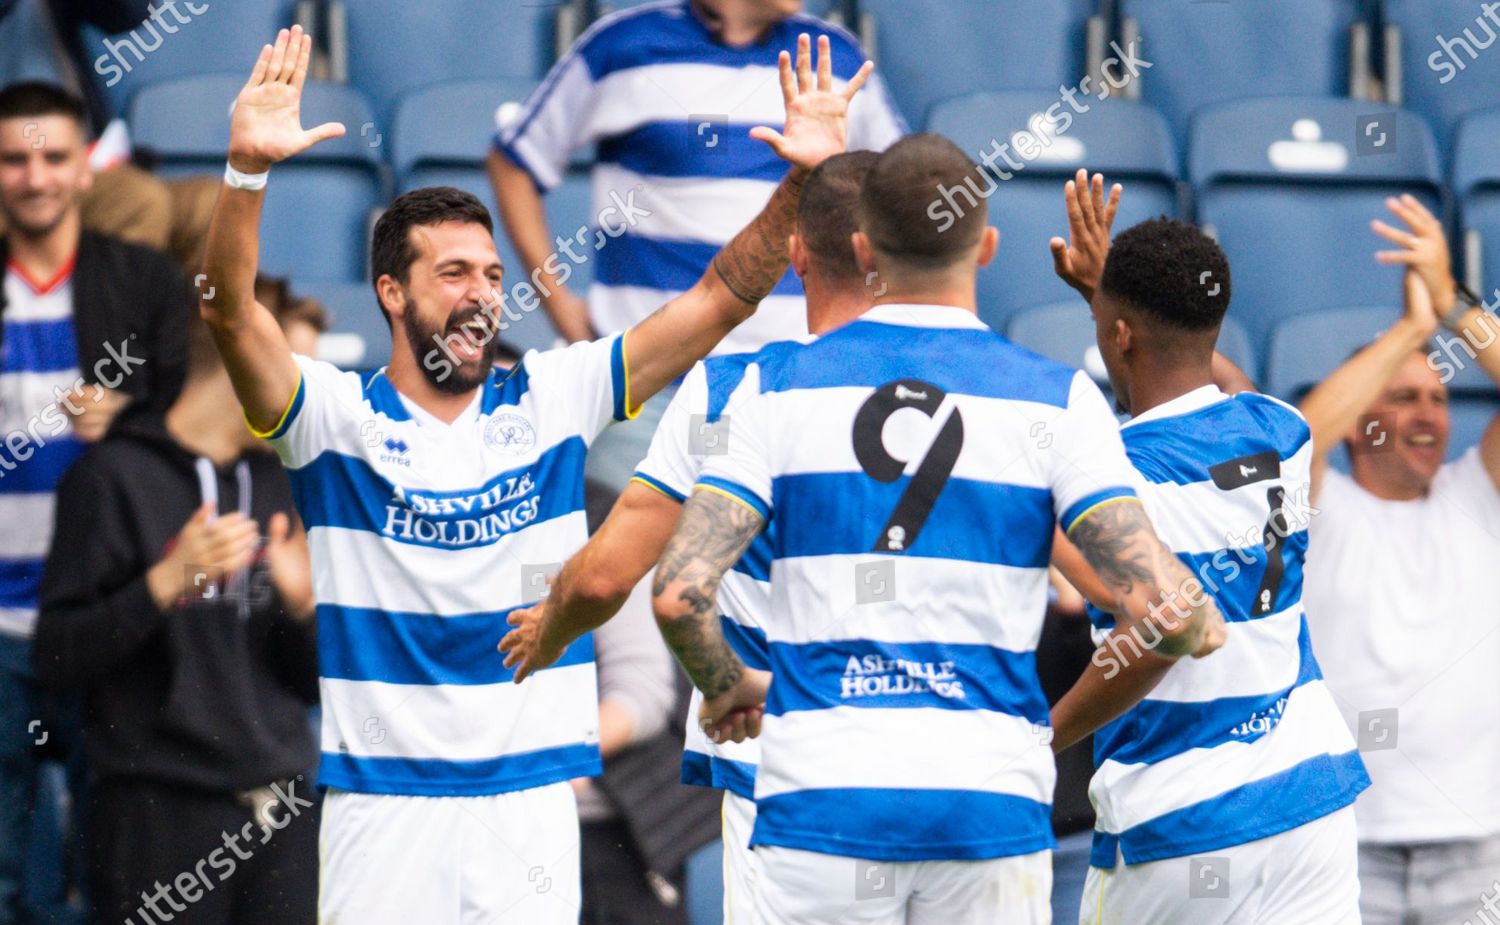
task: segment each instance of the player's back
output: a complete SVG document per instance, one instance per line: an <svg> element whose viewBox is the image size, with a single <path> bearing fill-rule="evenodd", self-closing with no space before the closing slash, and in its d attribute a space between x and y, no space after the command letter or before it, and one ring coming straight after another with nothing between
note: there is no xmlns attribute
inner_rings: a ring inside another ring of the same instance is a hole
<svg viewBox="0 0 1500 925"><path fill-rule="evenodd" d="M1296 408L1252 392L1230 397L1207 385L1138 416L1121 430L1128 455L1143 478L1139 491L1157 531L1215 599L1228 625L1228 642L1209 658L1180 660L1146 699L1095 735L1097 772L1091 790L1099 815L1092 864L1113 869L1119 855L1130 864L1216 850L1286 831L1348 805L1369 782L1354 744L1324 683L1310 644L1301 602L1302 568L1306 553L1312 443L1308 426ZM1100 667L1123 666L1137 651L1134 646L1106 638ZM1113 619L1091 609L1097 630L1113 628Z"/></svg>
<svg viewBox="0 0 1500 925"><path fill-rule="evenodd" d="M1045 608L1046 572L1055 521L1070 522L1095 505L1132 492L1114 421L1096 387L1079 373L1013 346L959 307L886 305L811 344L763 355L742 386L757 393L754 401L737 402L728 455L707 462L699 485L735 496L768 514L772 597L765 621L773 676L763 731L755 843L876 859L902 860L995 858L1039 851L1052 845L1049 817L1054 776L1046 703L1036 676L1034 655Z"/></svg>

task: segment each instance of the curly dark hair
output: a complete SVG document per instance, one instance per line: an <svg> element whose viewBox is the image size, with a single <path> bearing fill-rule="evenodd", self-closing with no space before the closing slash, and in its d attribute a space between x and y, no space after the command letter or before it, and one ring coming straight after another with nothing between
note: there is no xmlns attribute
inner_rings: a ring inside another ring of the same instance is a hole
<svg viewBox="0 0 1500 925"><path fill-rule="evenodd" d="M1230 267L1226 256L1217 243L1191 224L1162 216L1136 225L1116 236L1107 257L1100 286L1107 294L1124 302L1160 325L1188 332L1208 331L1221 324L1231 299Z"/></svg>

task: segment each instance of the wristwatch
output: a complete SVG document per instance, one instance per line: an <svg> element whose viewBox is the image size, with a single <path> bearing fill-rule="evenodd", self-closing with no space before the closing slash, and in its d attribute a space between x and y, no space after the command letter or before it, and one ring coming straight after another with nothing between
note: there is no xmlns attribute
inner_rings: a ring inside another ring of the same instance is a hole
<svg viewBox="0 0 1500 925"><path fill-rule="evenodd" d="M1462 333L1463 319L1471 309L1484 308L1481 300L1465 285L1459 282L1456 286L1454 305L1442 316L1440 323L1443 327L1455 333Z"/></svg>

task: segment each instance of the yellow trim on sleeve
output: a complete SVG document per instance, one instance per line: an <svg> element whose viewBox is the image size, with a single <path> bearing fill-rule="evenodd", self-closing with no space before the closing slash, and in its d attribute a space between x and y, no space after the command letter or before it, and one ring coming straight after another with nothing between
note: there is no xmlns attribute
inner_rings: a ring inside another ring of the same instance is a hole
<svg viewBox="0 0 1500 925"><path fill-rule="evenodd" d="M630 482L643 486L667 498L675 503L682 503L680 499L669 493L660 486L638 476L633 476L630 480Z"/></svg>
<svg viewBox="0 0 1500 925"><path fill-rule="evenodd" d="M627 329L620 337L622 368L622 373L624 380L624 411L626 420L634 420L639 414L643 407L633 407L631 399L631 379L628 355L628 344L627 337L631 330Z"/></svg>
<svg viewBox="0 0 1500 925"><path fill-rule="evenodd" d="M242 414L249 429L253 436L260 439L268 439L277 434L286 424L288 417L295 406L304 386L304 377L299 373L298 383L276 423L272 428L264 431L258 430L249 419L247 414Z"/></svg>
<svg viewBox="0 0 1500 925"><path fill-rule="evenodd" d="M765 516L762 512L740 497L731 492L712 486L699 483L694 488L698 490L713 492L731 500L751 511L758 517L764 520Z"/></svg>
<svg viewBox="0 0 1500 925"><path fill-rule="evenodd" d="M1070 537L1074 528L1092 513L1106 506L1121 502L1128 502L1141 503L1139 497L1134 495L1118 495L1099 502L1086 509L1077 516L1065 533Z"/></svg>

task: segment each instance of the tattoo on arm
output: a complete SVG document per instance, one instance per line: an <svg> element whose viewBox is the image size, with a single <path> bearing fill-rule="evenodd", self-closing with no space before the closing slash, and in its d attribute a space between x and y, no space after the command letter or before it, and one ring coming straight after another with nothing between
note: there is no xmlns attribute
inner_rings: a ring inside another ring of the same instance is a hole
<svg viewBox="0 0 1500 925"><path fill-rule="evenodd" d="M1156 572L1154 558L1148 549L1149 545L1160 545L1141 504L1131 499L1104 504L1073 525L1067 536L1083 554L1092 568L1118 597L1133 593L1137 584L1149 585L1154 583Z"/></svg>
<svg viewBox="0 0 1500 925"><path fill-rule="evenodd" d="M736 298L752 306L757 304L769 295L785 272L789 260L787 240L793 229L804 178L794 170L779 185L767 205L746 228L742 229L714 258L713 267L725 285Z"/></svg>
<svg viewBox="0 0 1500 925"><path fill-rule="evenodd" d="M696 686L710 698L732 687L742 674L742 663L724 638L718 617L716 595L719 583L764 526L764 519L741 503L711 492L697 491L685 503L678 525L657 567L652 593L659 598L671 587L681 587L677 596L671 603L671 614L662 614L658 605L659 621L663 635Z"/></svg>

